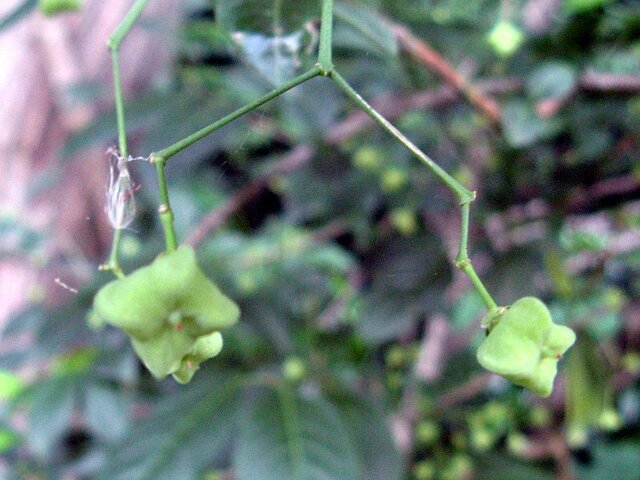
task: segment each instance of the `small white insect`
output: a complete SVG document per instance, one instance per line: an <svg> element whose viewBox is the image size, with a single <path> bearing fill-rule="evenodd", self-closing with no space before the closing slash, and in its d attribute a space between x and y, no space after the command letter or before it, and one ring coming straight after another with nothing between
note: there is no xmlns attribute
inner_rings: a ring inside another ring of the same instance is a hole
<svg viewBox="0 0 640 480"><path fill-rule="evenodd" d="M109 183L107 189L107 203L105 208L110 223L114 229L124 229L133 221L136 211L135 199L134 195L139 188L133 181L127 166L128 162L139 160L142 161L149 161L149 158L139 157L134 158L130 156L126 158L120 155L116 149L110 148L107 152L110 157L110 168Z"/></svg>

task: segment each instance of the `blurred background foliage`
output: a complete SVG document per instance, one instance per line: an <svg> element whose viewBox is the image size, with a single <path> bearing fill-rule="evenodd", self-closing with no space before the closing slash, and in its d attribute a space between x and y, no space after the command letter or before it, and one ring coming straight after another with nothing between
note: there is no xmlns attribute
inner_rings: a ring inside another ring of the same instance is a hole
<svg viewBox="0 0 640 480"><path fill-rule="evenodd" d="M37 301L13 318L1 333L5 346L0 355L0 473L6 479L397 480L401 479L640 479L640 162L640 6L636 0L343 0L336 3L335 62L339 71L419 146L479 196L472 208L471 255L500 305L535 294L549 302L555 320L577 329L579 340L562 363L554 394L544 401L480 369L475 360L484 305L452 264L459 227L455 201L411 155L368 121L329 82L317 78L221 130L171 160L167 173L179 236L195 244L202 267L242 308L241 324L226 333L223 354L206 363L190 385L154 381L136 359L124 335L114 330L91 331L85 322L95 291L111 277L97 270L63 306ZM172 80L127 100L128 128L134 154L147 156L250 101L315 63L319 20L319 1L231 0L212 2L182 1L182 21L174 39L177 58ZM147 263L163 248L153 172L146 164L134 163L139 216L123 242L125 272ZM0 221L1 255L37 256L47 232L32 231L22 220L5 215ZM115 112L107 112L68 141L59 162L90 146L115 144ZM412 48L411 38L428 46L465 81L457 85ZM0 23L6 29L36 4L26 2L16 16ZM97 85L80 85L76 95L90 97ZM497 112L480 104L496 100ZM143 20L138 28L154 29Z"/></svg>

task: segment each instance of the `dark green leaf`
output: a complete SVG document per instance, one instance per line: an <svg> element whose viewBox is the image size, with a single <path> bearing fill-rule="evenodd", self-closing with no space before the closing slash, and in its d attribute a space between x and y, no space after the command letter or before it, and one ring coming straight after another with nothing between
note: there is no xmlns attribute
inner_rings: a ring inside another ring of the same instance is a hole
<svg viewBox="0 0 640 480"><path fill-rule="evenodd" d="M359 472L357 453L335 409L328 403L320 398L309 399L300 397L283 385L278 393L270 390L261 392L258 397L251 402L244 413L240 427L240 434L234 460L238 480L355 480L363 478Z"/></svg>
<svg viewBox="0 0 640 480"><path fill-rule="evenodd" d="M240 384L238 379L222 373L212 371L208 374L200 371L199 381L182 388L179 394L172 396L155 406L149 416L136 423L128 433L126 439L111 451L104 467L96 478L103 480L195 480L197 473L206 466L220 459L230 446L233 437L236 411L239 399Z"/></svg>
<svg viewBox="0 0 640 480"><path fill-rule="evenodd" d="M129 421L129 403L127 398L124 394L109 386L99 383L93 383L88 386L85 395L85 413L89 427L99 436L112 441L121 438L127 428Z"/></svg>
<svg viewBox="0 0 640 480"><path fill-rule="evenodd" d="M36 455L44 458L53 456L56 452L54 448L70 425L71 417L74 411L77 389L77 378L73 376L62 376L46 380L32 387L27 394L32 401L29 413L30 428L27 435L27 440Z"/></svg>
<svg viewBox="0 0 640 480"><path fill-rule="evenodd" d="M363 473L362 478L369 480L399 480L403 473L403 459L393 442L393 438L389 429L387 414L379 403L364 401L353 398L336 399L338 409L343 422L349 433L351 440L358 450L361 470Z"/></svg>
<svg viewBox="0 0 640 480"><path fill-rule="evenodd" d="M559 128L558 122L554 119L544 119L537 115L533 107L526 102L521 100L512 100L503 108L502 124L505 136L510 145L517 148L527 147L538 141L543 140L548 138L557 132Z"/></svg>
<svg viewBox="0 0 640 480"><path fill-rule="evenodd" d="M393 56L398 54L398 45L394 34L390 27L382 18L369 8L364 8L358 5L337 2L334 7L336 19L335 45L339 47L364 49L373 53ZM341 21L345 28L341 29Z"/></svg>

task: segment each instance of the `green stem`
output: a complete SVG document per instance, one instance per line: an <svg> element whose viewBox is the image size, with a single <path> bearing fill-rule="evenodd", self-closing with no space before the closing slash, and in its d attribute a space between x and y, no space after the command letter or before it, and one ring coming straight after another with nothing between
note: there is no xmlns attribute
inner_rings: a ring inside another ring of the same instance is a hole
<svg viewBox="0 0 640 480"><path fill-rule="evenodd" d="M165 169L166 159L156 156L151 156L152 161L155 165L157 174L159 189L161 203L160 204L158 210L165 238L166 251L172 251L177 249L177 239L173 222L174 219L169 200L168 188L165 176Z"/></svg>
<svg viewBox="0 0 640 480"><path fill-rule="evenodd" d="M122 42L133 26L141 14L148 0L138 0L128 12L123 20L109 38L108 43L108 47L111 52L113 75L115 102L117 120L118 142L119 156L128 157L128 151L124 107L124 97L122 87L119 49ZM114 229L111 251L107 263L100 268L111 271L117 276L121 278L124 274L119 264L119 256L120 242L122 235L122 229Z"/></svg>
<svg viewBox="0 0 640 480"><path fill-rule="evenodd" d="M300 426L298 422L298 411L295 397L289 386L282 382L275 386L275 388L280 401L286 440L289 458L292 464L293 476L297 479L304 478L301 462L304 457L302 447L300 443Z"/></svg>
<svg viewBox="0 0 640 480"><path fill-rule="evenodd" d="M118 140L119 154L126 158L128 154L124 108L124 97L122 87L120 62L118 50L112 50L111 53L112 61L115 103L117 120Z"/></svg>
<svg viewBox="0 0 640 480"><path fill-rule="evenodd" d="M108 43L109 50L118 50L122 42L140 16L144 8L148 2L148 0L137 0L128 12L116 29L109 38Z"/></svg>
<svg viewBox="0 0 640 480"><path fill-rule="evenodd" d="M152 155L161 158L166 161L178 153L217 130L279 96L291 89L317 76L321 73L321 67L317 66L268 93L251 103L237 110L217 121L205 127L191 135Z"/></svg>
<svg viewBox="0 0 640 480"><path fill-rule="evenodd" d="M377 123L390 134L406 147L412 154L429 167L440 180L444 184L453 191L460 203L460 204L469 203L474 200L475 194L467 189L450 175L423 152L395 127L361 97L336 70L330 71L330 76L344 93L351 99Z"/></svg>
<svg viewBox="0 0 640 480"><path fill-rule="evenodd" d="M119 264L118 259L118 250L122 233L122 229L116 228L114 232L111 250L107 263L100 266L100 270L111 271L116 277L121 278L125 276Z"/></svg>
<svg viewBox="0 0 640 480"><path fill-rule="evenodd" d="M333 0L323 0L322 6L321 23L320 40L318 60L318 64L322 70L322 75L328 76L333 69L332 56L332 45L333 23Z"/></svg>
<svg viewBox="0 0 640 480"><path fill-rule="evenodd" d="M461 230L459 246L459 250L454 264L469 277L474 287L483 300L486 305L489 309L496 308L497 305L476 272L468 255L468 239L470 203L464 203L460 205L461 211Z"/></svg>
<svg viewBox="0 0 640 480"><path fill-rule="evenodd" d="M497 305L478 276L468 256L468 239L470 203L475 199L475 193L467 189L432 160L360 96L337 71L333 70L329 75L345 93L352 100L386 131L399 141L420 160L430 168L443 184L453 191L459 201L461 210L461 230L459 252L455 263L470 279L473 285L489 309L497 307Z"/></svg>

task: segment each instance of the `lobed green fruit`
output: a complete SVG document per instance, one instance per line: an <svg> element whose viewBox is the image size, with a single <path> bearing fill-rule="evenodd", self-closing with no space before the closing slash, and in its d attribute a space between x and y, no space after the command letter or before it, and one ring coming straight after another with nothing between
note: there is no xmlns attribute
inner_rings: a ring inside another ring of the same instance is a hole
<svg viewBox="0 0 640 480"><path fill-rule="evenodd" d="M82 5L82 0L39 0L39 8L44 14L49 16L54 15L67 11L76 11L80 9Z"/></svg>
<svg viewBox="0 0 640 480"><path fill-rule="evenodd" d="M94 300L94 309L89 321L93 324L107 323L121 329L131 337L133 348L144 364L155 377L162 378L170 374L180 383L188 383L202 362L218 354L222 350L223 340L219 331L236 323L240 313L236 304L222 293L200 270L193 249L182 245L178 250L161 254L149 265L141 268L124 278L108 283L97 294Z"/></svg>
<svg viewBox="0 0 640 480"><path fill-rule="evenodd" d="M484 368L500 375L517 385L522 386L543 397L550 395L557 370L557 362L576 339L575 333L568 327L553 323L550 313L544 303L534 297L525 297L517 301L507 309L502 308L498 315L498 308L489 312L490 321L484 323L493 324L477 353L477 359Z"/></svg>

